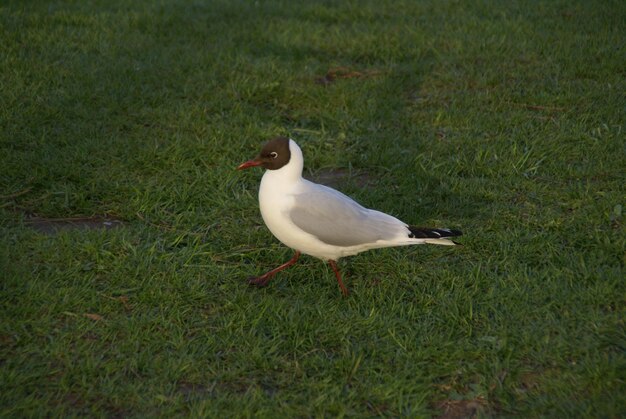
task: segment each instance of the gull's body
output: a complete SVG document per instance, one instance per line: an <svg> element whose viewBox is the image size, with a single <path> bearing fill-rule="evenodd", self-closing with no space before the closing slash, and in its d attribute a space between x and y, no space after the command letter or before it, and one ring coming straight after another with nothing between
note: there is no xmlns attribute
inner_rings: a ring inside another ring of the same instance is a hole
<svg viewBox="0 0 626 419"><path fill-rule="evenodd" d="M451 245L456 243L444 237L459 236L462 232L446 229L415 228L388 214L365 208L344 194L326 186L314 183L302 178L304 158L301 151L295 141L281 137L268 142L258 157L239 166L240 169L255 166L263 166L268 169L263 176L259 191L259 205L264 222L275 237L288 247L297 251L292 261L250 282L264 286L274 274L292 264L298 259L300 252L329 262L335 273L343 292L348 294L335 263L339 258L353 255L370 249L428 243L432 244Z"/></svg>

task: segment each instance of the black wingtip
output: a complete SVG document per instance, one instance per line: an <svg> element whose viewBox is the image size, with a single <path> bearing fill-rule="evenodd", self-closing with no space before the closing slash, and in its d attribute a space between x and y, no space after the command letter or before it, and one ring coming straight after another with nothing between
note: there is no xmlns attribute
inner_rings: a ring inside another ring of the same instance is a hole
<svg viewBox="0 0 626 419"><path fill-rule="evenodd" d="M435 239L461 236L463 234L460 230L448 229L443 229L420 227L412 226L408 226L410 233L408 238L431 238Z"/></svg>

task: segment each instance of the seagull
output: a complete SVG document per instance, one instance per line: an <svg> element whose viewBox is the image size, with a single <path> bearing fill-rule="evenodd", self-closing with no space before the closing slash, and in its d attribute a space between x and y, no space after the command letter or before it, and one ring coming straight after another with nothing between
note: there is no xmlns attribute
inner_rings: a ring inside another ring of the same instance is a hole
<svg viewBox="0 0 626 419"><path fill-rule="evenodd" d="M417 227L409 225L390 215L364 207L339 191L323 185L314 183L302 177L304 161L302 151L295 141L286 137L276 137L265 144L258 156L239 165L237 170L260 166L266 169L261 181L259 192L259 204L262 217L266 225L274 236L285 245L295 250L294 256L287 262L260 276L249 278L249 284L257 286L266 286L277 273L295 264L303 253L328 262L333 271L344 296L348 296L348 290L344 284L336 262L343 257L354 255L371 249L421 244L459 245L448 238L462 235L461 231L450 229Z"/></svg>

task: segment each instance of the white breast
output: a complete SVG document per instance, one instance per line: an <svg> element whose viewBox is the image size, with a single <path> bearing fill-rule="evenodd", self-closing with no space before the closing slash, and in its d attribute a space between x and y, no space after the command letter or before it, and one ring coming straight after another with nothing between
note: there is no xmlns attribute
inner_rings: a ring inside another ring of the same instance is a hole
<svg viewBox="0 0 626 419"><path fill-rule="evenodd" d="M289 210L293 207L294 199L298 186L298 182L285 182L283 177L277 175L277 171L266 171L262 179L259 191L259 202L261 214L265 223L272 234L285 245L306 254L325 260L331 259L335 260L343 256L340 248L328 245L320 241L315 237L303 231L294 224L289 216Z"/></svg>

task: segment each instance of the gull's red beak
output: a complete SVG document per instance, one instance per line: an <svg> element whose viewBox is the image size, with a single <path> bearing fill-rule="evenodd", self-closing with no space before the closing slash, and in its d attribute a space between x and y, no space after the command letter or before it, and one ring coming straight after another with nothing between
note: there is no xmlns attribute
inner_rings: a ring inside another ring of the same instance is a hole
<svg viewBox="0 0 626 419"><path fill-rule="evenodd" d="M263 164L260 160L254 159L247 161L238 166L237 169L238 170L246 169L252 167L259 166Z"/></svg>

